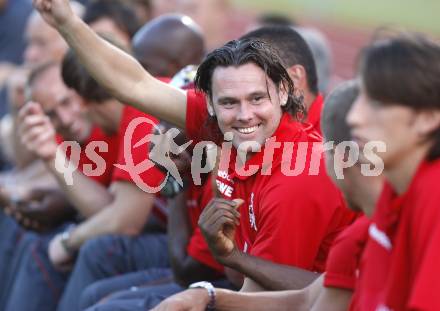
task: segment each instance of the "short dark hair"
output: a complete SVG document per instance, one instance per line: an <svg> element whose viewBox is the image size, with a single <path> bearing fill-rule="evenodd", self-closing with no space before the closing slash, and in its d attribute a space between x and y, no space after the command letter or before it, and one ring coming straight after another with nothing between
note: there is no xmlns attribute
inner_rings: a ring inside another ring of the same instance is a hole
<svg viewBox="0 0 440 311"><path fill-rule="evenodd" d="M92 0L87 4L83 18L84 22L90 24L102 18L109 18L122 30L131 38L132 38L137 31L141 26L137 16L133 8L129 4L125 3L120 0Z"/></svg>
<svg viewBox="0 0 440 311"><path fill-rule="evenodd" d="M276 49L281 59L286 67L290 67L294 65L302 65L306 71L308 87L312 93L317 94L318 92L318 79L315 61L312 53L307 43L301 35L291 27L285 26L265 26L248 33L241 37L241 39L250 39L252 38L264 41Z"/></svg>
<svg viewBox="0 0 440 311"><path fill-rule="evenodd" d="M321 117L321 125L322 131L325 141L333 141L335 145L345 141L351 141L350 129L346 121L346 117L348 113L359 93L359 86L357 80L350 80L338 85L327 97L324 104Z"/></svg>
<svg viewBox="0 0 440 311"><path fill-rule="evenodd" d="M94 78L90 75L86 69L81 63L78 58L75 54L73 50L69 50L65 55L62 62L61 72L64 83L70 88L74 89L80 96L87 100L92 101L99 103L111 99L112 97L103 87L98 84Z"/></svg>
<svg viewBox="0 0 440 311"><path fill-rule="evenodd" d="M367 94L372 99L378 101L384 105L402 105L420 111L433 109L440 110L440 45L419 34L402 34L396 37L378 40L362 51L359 71ZM434 139L434 144L428 156L430 160L440 157L440 127L427 138Z"/></svg>
<svg viewBox="0 0 440 311"><path fill-rule="evenodd" d="M295 87L276 52L266 43L262 41L250 39L234 40L229 42L222 47L215 50L207 55L205 59L199 67L195 79L195 88L205 93L212 101L212 78L215 68L220 67L239 66L252 63L261 68L277 87L283 86L288 94L288 100L286 105L282 106L283 110L290 113L292 116L297 117L305 112L302 100L295 96Z"/></svg>
<svg viewBox="0 0 440 311"><path fill-rule="evenodd" d="M265 25L276 26L296 26L296 23L291 17L277 13L266 13L258 17L257 22L262 25L267 26Z"/></svg>

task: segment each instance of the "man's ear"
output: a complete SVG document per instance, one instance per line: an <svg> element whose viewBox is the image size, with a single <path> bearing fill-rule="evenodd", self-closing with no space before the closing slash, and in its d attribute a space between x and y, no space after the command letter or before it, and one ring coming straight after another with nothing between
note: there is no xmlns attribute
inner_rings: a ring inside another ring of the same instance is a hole
<svg viewBox="0 0 440 311"><path fill-rule="evenodd" d="M428 111L423 111L418 113L417 120L416 119L417 124L416 125L418 133L421 137L425 137L429 135L437 129L440 128L440 110L426 110Z"/></svg>
<svg viewBox="0 0 440 311"><path fill-rule="evenodd" d="M214 111L212 100L208 97L210 96L206 96L206 101L207 109L209 116L214 117L215 115L215 109Z"/></svg>
<svg viewBox="0 0 440 311"><path fill-rule="evenodd" d="M280 106L285 106L287 104L288 98L288 91L286 89L285 85L282 84L284 83L281 83L279 89L279 94Z"/></svg>
<svg viewBox="0 0 440 311"><path fill-rule="evenodd" d="M306 89L307 83L306 73L305 68L301 65L293 65L287 69L288 72L290 77L294 83L295 87L302 90Z"/></svg>

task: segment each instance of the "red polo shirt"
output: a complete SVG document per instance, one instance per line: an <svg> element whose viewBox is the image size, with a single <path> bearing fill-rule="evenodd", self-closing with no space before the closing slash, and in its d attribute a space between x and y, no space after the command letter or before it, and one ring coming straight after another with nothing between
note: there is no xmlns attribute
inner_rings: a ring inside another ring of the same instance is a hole
<svg viewBox="0 0 440 311"><path fill-rule="evenodd" d="M318 94L315 99L312 103L307 113L307 116L306 123L310 124L314 130L315 130L321 135L322 135L321 128L320 119L321 121L321 113L323 108L324 102L323 96L320 94Z"/></svg>
<svg viewBox="0 0 440 311"><path fill-rule="evenodd" d="M385 186L372 223L369 230L369 240L362 259L359 285L356 291L352 306L352 310L427 310L440 310L440 300L438 296L440 290L438 258L440 258L440 211L439 207L440 197L440 187L438 182L440 174L440 159L429 163L425 162L421 164L408 189L403 195L398 196L389 184Z"/></svg>
<svg viewBox="0 0 440 311"><path fill-rule="evenodd" d="M123 112L118 133L119 147L117 164L114 168L113 172L112 181L125 181L134 183L139 187L145 186L152 187L156 187L160 185L164 178L164 173L155 166L147 169L143 169L138 173L132 168L126 167L124 170L120 165L134 164L136 166L148 160L149 150L149 142L140 146L135 147L136 143L153 132L153 126L147 122L141 122L136 126L132 126L137 119L142 120L149 120L153 125L159 121L151 116L129 106L125 106ZM166 221L167 215L166 209L158 194L153 210L154 215L164 222Z"/></svg>
<svg viewBox="0 0 440 311"><path fill-rule="evenodd" d="M146 122L139 123L139 126L131 126L131 122L138 118L148 119L154 124L158 123L157 119L129 106L125 106L120 124L118 137L119 139L118 164L127 165L132 158L134 166L148 159L149 151L149 143L143 144L142 146L134 147L139 141L149 134L153 133L153 126ZM115 167L112 179L114 181L122 180L124 181L135 182L134 177L138 175L140 177L140 181L152 187L156 187L163 181L164 175L155 165L153 167L142 171L138 174L134 173L134 170L122 169L119 167ZM133 128L133 131L128 130L129 126Z"/></svg>
<svg viewBox="0 0 440 311"><path fill-rule="evenodd" d="M89 153L92 150L100 158L104 161L105 169L103 173L89 176L89 177L107 187L111 182L114 166L112 165L116 162L119 146L119 139L118 135L106 135L98 126L94 126L87 140L82 144L78 168L80 170L84 173L84 169L87 165L94 171L96 171L97 165L103 165L103 163L97 163L97 159L95 155L91 156L86 154L86 149ZM95 142L103 142L108 145L108 150L105 152L100 150L96 147L92 147ZM56 138L58 144L62 143L64 140L61 135L57 135ZM70 157L70 149L68 149L66 153L66 157Z"/></svg>
<svg viewBox="0 0 440 311"><path fill-rule="evenodd" d="M259 170L250 176L245 176L235 169L234 155L227 171L219 170L217 181L220 192L228 199L240 198L245 201L240 208L241 216L240 225L237 229L236 243L239 248L248 253L277 263L290 265L314 271L323 271L330 246L337 235L354 219L354 215L345 206L341 194L326 174L322 155L318 157L316 174L309 174L311 160L311 154L313 143L320 145L320 137L313 131L309 134L301 124L293 120L288 114L284 114L278 128L273 136L283 146L275 149L271 161L264 161L264 150L254 154L246 164L246 169L251 165L259 165ZM203 95L188 90L187 103L187 117L186 128L189 138L197 140L206 139L206 104ZM283 158L283 147L289 143L296 143L304 142L308 150L304 160L304 169L296 176L286 176L281 169L286 164L293 168L298 148L294 148L293 157ZM261 169L262 162L269 165ZM267 173L271 165L271 174Z"/></svg>
<svg viewBox="0 0 440 311"><path fill-rule="evenodd" d="M335 240L331 248L327 262L324 280L324 286L328 287L345 289L353 291L356 283L361 256L368 238L368 228L370 224L370 220L366 216L362 216L340 234Z"/></svg>

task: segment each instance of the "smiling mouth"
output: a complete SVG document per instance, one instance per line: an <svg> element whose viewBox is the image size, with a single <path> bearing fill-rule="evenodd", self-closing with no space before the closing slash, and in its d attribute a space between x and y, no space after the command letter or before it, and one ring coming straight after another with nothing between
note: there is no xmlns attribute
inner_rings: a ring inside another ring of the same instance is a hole
<svg viewBox="0 0 440 311"><path fill-rule="evenodd" d="M251 134L257 130L261 125L260 124L255 126L249 127L236 127L235 130L237 130L239 133L244 134Z"/></svg>

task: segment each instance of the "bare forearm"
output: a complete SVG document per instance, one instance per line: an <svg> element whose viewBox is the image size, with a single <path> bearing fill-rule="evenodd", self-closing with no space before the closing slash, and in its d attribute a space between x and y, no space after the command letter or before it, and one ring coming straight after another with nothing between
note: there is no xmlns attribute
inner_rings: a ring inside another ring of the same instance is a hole
<svg viewBox="0 0 440 311"><path fill-rule="evenodd" d="M169 122L181 128L185 128L186 100L186 96L184 92L176 88L170 86L157 80L148 73L143 68L133 57L121 50L115 47L97 35L79 18L76 17L58 29L68 43L70 47L74 49L81 61L93 77L114 96L125 104L133 105L136 108L158 118Z"/></svg>
<svg viewBox="0 0 440 311"><path fill-rule="evenodd" d="M78 226L72 234L70 240L72 248L78 248L86 241L97 236L108 234L135 235L139 234L143 229L146 223L152 209L154 200L154 195L142 191L135 185L129 182L116 182L111 185L115 197L111 204L102 209L102 210Z"/></svg>
<svg viewBox="0 0 440 311"><path fill-rule="evenodd" d="M147 74L133 57L119 49L100 37L83 22L79 17L75 17L58 29L71 48L75 51L82 63L98 82L109 90L114 95L121 100L128 103L133 103L133 98L130 96L132 88L147 75Z"/></svg>
<svg viewBox="0 0 440 311"><path fill-rule="evenodd" d="M72 170L72 178L69 183L64 174L58 170L55 161L59 161L63 164L66 163L66 158L62 155L59 154L57 159L46 160L46 165L51 172L55 177L69 201L82 216L88 218L100 211L112 202L113 196L107 188L81 173L78 169Z"/></svg>
<svg viewBox="0 0 440 311"><path fill-rule="evenodd" d="M264 311L269 310L273 311L308 310L307 296L304 292L300 291L267 292L251 293L236 292L220 289L216 289L216 310L223 311Z"/></svg>
<svg viewBox="0 0 440 311"><path fill-rule="evenodd" d="M116 218L119 216L115 214L114 208L108 207L99 213L77 226L72 233L69 241L69 245L74 249L79 249L83 243L91 239L102 235L113 234L131 234L127 231L121 226L121 220Z"/></svg>
<svg viewBox="0 0 440 311"><path fill-rule="evenodd" d="M323 279L322 275L308 286L300 290L295 290L272 292L262 292L254 293L234 292L220 289L216 289L216 310L257 310L276 310L310 310L317 300L317 299L323 291ZM328 305L332 305L332 301L327 301Z"/></svg>
<svg viewBox="0 0 440 311"><path fill-rule="evenodd" d="M312 283L315 279L319 277L319 274L291 266L281 265L246 254L241 252L237 252L232 261L230 267L242 273L247 277L250 278L262 286L267 290L284 290L301 289Z"/></svg>

